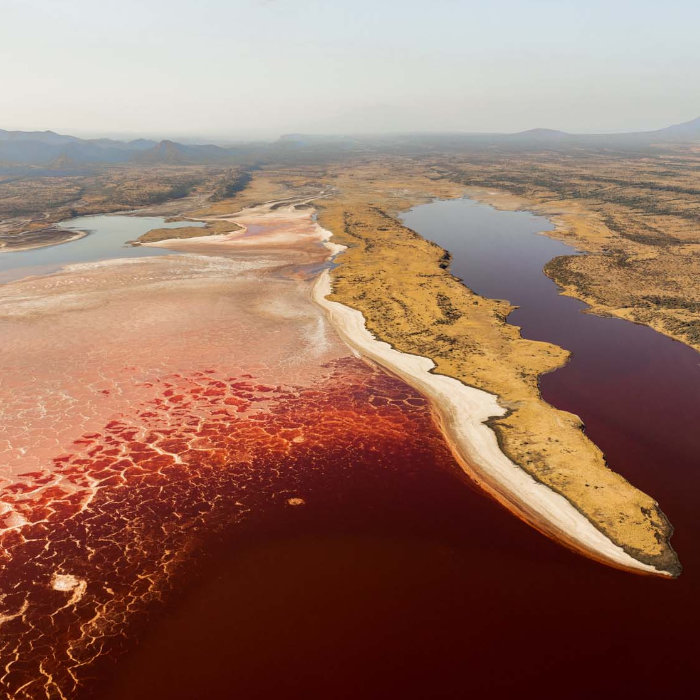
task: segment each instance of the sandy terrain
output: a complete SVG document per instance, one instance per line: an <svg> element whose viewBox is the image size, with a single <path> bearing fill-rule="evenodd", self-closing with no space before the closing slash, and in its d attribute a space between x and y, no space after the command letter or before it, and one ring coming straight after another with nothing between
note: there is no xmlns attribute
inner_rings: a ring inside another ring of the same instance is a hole
<svg viewBox="0 0 700 700"><path fill-rule="evenodd" d="M203 217L202 220L219 225L228 225L229 231L202 237L197 240L173 238L162 239L158 241L157 245L177 250L202 250L222 245L231 250L252 249L298 249L302 247L307 250L312 250L317 246L316 257L319 262L324 258L320 244L328 234L322 231L319 226L312 221L312 211L305 206L305 201L281 206L275 203L246 208L234 214L217 218ZM146 241L143 245L156 245Z"/></svg>

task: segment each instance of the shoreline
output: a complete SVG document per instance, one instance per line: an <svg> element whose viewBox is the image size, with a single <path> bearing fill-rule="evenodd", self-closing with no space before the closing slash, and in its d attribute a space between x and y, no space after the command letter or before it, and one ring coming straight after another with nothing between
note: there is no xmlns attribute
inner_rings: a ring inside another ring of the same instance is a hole
<svg viewBox="0 0 700 700"><path fill-rule="evenodd" d="M540 231L538 234L566 244L574 248L578 252L553 258L543 267L543 273L557 285L560 295L579 300L589 306L583 312L605 317L617 318L642 326L646 326L657 332L700 352L698 344L674 332L661 322L655 319L641 320L634 316L634 307L616 306L606 303L592 294L590 290L576 283L557 278L553 273L550 264L560 258L564 259L572 257L600 255L605 249L605 241L589 241L589 249L573 232L577 226L598 225L594 220L591 213L578 209L569 202L558 200L543 202L501 189L476 186L465 186L465 196L480 204L484 204L500 211L523 212L546 217L553 225L552 229Z"/></svg>
<svg viewBox="0 0 700 700"><path fill-rule="evenodd" d="M602 563L631 572L673 578L671 573L642 562L629 555L599 530L564 497L536 480L513 462L501 451L495 432L488 426L488 420L506 415L506 409L500 406L495 395L466 385L454 378L432 372L436 364L428 358L397 351L388 343L377 339L366 327L364 316L360 311L326 298L332 291L330 271L326 269L319 275L312 289L312 296L315 302L324 309L332 325L344 341L358 353L373 360L411 385L429 399L434 408L441 430L463 471L493 497L523 520L542 533L574 550ZM339 251L331 247L332 258Z"/></svg>
<svg viewBox="0 0 700 700"><path fill-rule="evenodd" d="M38 242L21 246L15 247L4 246L0 247L0 254L20 252L56 246L60 245L81 239L87 236L89 232L84 230L76 230L72 236L58 241L50 241ZM56 229L57 234L61 230L70 231L72 230L67 228L65 229Z"/></svg>
<svg viewBox="0 0 700 700"><path fill-rule="evenodd" d="M48 222L46 228L51 228L57 232L65 230L72 231L69 227L64 227L60 224L67 224L75 219L86 217L101 216L163 217L169 224L171 216L169 212L175 202L179 204L184 200L177 199L167 201L161 204L145 205L140 207L111 210L89 210L68 218L58 218L53 222ZM77 231L78 235L64 240L47 242L31 243L16 247L0 246L0 253L21 252L60 245L88 236L89 231ZM24 231L16 235L21 236L32 233L32 231ZM3 236L8 234L0 234L0 241L4 240ZM182 216L175 213L175 217Z"/></svg>

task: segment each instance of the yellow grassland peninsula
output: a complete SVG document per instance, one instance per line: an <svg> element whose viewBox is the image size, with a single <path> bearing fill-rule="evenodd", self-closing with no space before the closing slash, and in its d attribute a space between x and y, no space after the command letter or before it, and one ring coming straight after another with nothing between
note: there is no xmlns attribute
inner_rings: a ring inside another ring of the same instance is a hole
<svg viewBox="0 0 700 700"><path fill-rule="evenodd" d="M675 575L681 570L669 540L672 528L654 500L607 467L603 454L584 434L579 417L553 408L539 397L538 376L564 364L568 353L555 345L523 339L518 329L504 321L512 307L507 302L485 299L473 293L450 273L448 253L400 224L396 213L434 197L463 196L464 186L431 174L414 161L389 159L329 169L323 179L328 186L326 196L317 200L319 224L333 233L333 241L349 248L337 258L338 265L332 272L332 300L363 312L369 331L399 351L430 358L436 364L435 371L497 396L507 413L490 421L503 451L518 466L570 502L594 526L636 560Z"/></svg>

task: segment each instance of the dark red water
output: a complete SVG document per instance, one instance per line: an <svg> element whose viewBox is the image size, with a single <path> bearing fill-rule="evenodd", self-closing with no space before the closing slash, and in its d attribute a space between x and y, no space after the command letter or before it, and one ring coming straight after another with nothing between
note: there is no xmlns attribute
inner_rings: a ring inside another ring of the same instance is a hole
<svg viewBox="0 0 700 700"><path fill-rule="evenodd" d="M407 217L411 226L455 252L454 270L469 280L468 264L473 263L488 281L510 285L518 277L533 307L519 311L527 335L557 331L556 341L569 348L579 338L572 364L547 377L543 385L548 400L584 415L591 436L609 453L611 464L658 498L678 530L674 540L687 571L676 582L626 574L578 557L533 531L467 484L420 411L401 429L374 436L365 426L361 443L347 453L360 422L336 432L336 449L326 443L317 458L324 469L296 470L307 501L302 508L275 510L250 520L213 548L207 564L140 635L139 645L113 669L104 669L97 697L104 698L483 698L683 698L695 693L700 614L698 553L693 541L700 532L693 510L698 494L694 424L698 358L682 345L630 324L582 315L579 303L559 297L540 269L550 255L531 256L528 246L561 245L533 234L542 224L526 215L493 213L492 229L486 228L469 203L440 203L417 209ZM500 230L519 239L504 243L508 270L500 269L493 254L464 260L456 249L462 237L475 236L485 251L501 249L491 238ZM541 325L529 330L525 313ZM362 391L353 405L362 414ZM342 388L333 401L345 403Z"/></svg>
<svg viewBox="0 0 700 700"><path fill-rule="evenodd" d="M681 345L633 325L611 320L599 333L607 351L577 328L579 319L608 320L553 311L557 292L541 272L542 260L529 261L527 241L511 249L526 290L542 289L530 297L540 310L571 341L582 334L593 354L585 371L575 364L587 350L577 350L573 363L545 379L572 378L546 390L547 399L585 416L591 436L608 452L612 466L657 497L677 529L674 541L687 571L676 581L631 575L591 562L542 537L474 488L456 466L431 420L426 401L402 383L351 359L329 368L327 380L309 389L262 386L252 376L230 377L221 370L162 378L151 401L76 443L73 453L57 458L54 469L91 501L39 483L15 499L32 525L27 537L7 536L2 584L18 614L0 628L8 654L19 654L3 684L17 697L60 697L49 676L72 697L109 699L319 698L683 698L695 694L700 610L698 523L693 511L698 494L693 403L697 357ZM491 239L500 228L485 230L466 202L446 213L438 204L415 210L426 220L410 224L428 237L452 230L457 274L456 242L468 235ZM64 608L70 594L47 585L56 569L88 582L80 601ZM488 255L477 266L496 281L512 282L514 272L503 273ZM546 243L548 239L514 227L525 214L503 219L503 231ZM666 415L677 402L664 402L665 386L688 410ZM615 347L625 348L615 361L629 376L607 364ZM303 497L305 505L287 505L288 497ZM658 383L647 381L649 373L662 373ZM71 673L81 681L76 692Z"/></svg>
<svg viewBox="0 0 700 700"><path fill-rule="evenodd" d="M608 603L612 595L626 598L615 615L591 613L590 623L600 625L600 636L614 621L614 658L596 653L601 683L610 679L612 673L625 673L633 694L691 687L696 656L700 648L696 631L700 616L700 521L697 514L700 491L700 356L693 350L646 327L621 320L585 314L585 303L559 295L555 284L542 273L542 266L554 256L577 253L572 248L537 233L552 228L546 219L521 212L501 212L465 199L419 206L404 217L404 223L453 253L452 271L477 292L488 297L506 299L518 307L507 320L522 328L523 337L553 342L573 352L568 365L541 378L540 387L546 401L582 416L590 438L602 448L612 468L655 497L677 530L672 541L686 570L678 581L663 584L631 576L616 578L614 584L601 582L599 571L587 569L580 583L553 604L563 618L578 617L575 608L582 597ZM595 639L583 635L569 649L587 655ZM657 654L664 655L668 668L657 665ZM650 669L659 674L655 681L648 680Z"/></svg>

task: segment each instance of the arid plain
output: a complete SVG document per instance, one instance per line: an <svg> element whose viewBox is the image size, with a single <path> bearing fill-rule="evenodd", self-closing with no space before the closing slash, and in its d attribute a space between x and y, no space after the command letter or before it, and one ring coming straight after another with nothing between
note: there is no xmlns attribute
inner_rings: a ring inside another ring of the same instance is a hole
<svg viewBox="0 0 700 700"><path fill-rule="evenodd" d="M73 216L110 212L157 215L198 225L148 231L134 245L165 247L172 255L70 265L55 274L30 277L3 286L1 319L4 342L4 555L8 580L2 620L9 662L2 682L18 697L60 697L77 691L108 654L129 651L125 636L170 595L213 533L225 532L254 511L305 504L304 470L350 469L359 457L379 453L392 465L413 454L470 479L513 513L560 544L616 568L668 578L680 575L682 565L670 542L674 529L654 497L613 470L577 415L551 406L541 395L540 378L567 363L568 351L551 343L526 339L507 319L513 305L478 295L450 273L450 254L400 223L400 213L431 200L467 197L504 209L542 212L556 225L545 234L571 244L584 254L553 259L545 271L567 294L588 302L592 312L642 323L697 350L700 324L697 149L676 147L643 154L500 152L334 154L228 167L184 163L110 167L91 173L9 178L0 183L1 238L6 252L62 243L69 236L55 224ZM405 431L412 432L403 459L390 449ZM466 399L449 403L463 389Z"/></svg>

